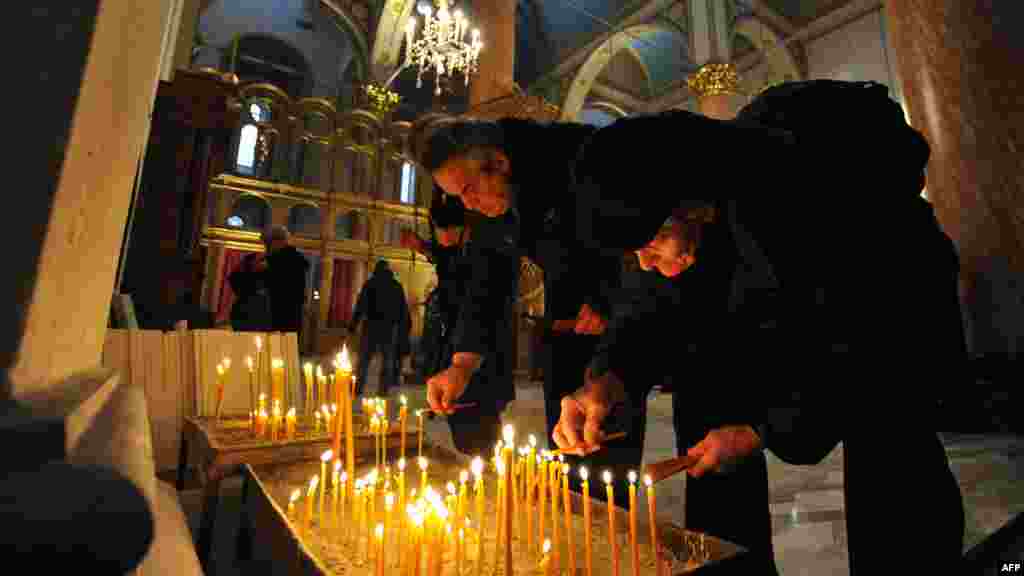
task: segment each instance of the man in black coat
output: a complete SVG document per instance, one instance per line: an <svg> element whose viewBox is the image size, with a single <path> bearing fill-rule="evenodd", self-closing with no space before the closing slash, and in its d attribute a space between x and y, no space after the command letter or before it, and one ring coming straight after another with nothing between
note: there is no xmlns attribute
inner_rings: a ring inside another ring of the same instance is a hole
<svg viewBox="0 0 1024 576"><path fill-rule="evenodd" d="M294 332L301 337L306 291L306 277L309 267L309 262L297 249L289 244L290 234L286 227L279 226L272 229L270 235L264 238L267 250L265 278L270 297L271 329L275 332Z"/></svg>
<svg viewBox="0 0 1024 576"><path fill-rule="evenodd" d="M610 327L584 387L566 399L554 439L560 445L586 444L588 451L600 447L602 419L616 401L643 393L647 383L630 379L632 364L672 358L681 342L693 342L699 352L685 368L711 374L716 385L688 404L692 413L731 414L687 452L698 460L691 476L727 475L726 465L743 466L764 447L792 464L814 464L843 441L847 529L851 574L958 573L964 526L963 503L937 433L936 394L922 388L963 385L965 350L957 296L958 263L955 249L920 196L928 145L906 125L888 134L866 133L862 141L841 133L808 138L742 121L721 122L681 111L620 121L591 140L579 181L590 193L581 197L579 234L591 244L613 252L636 251L642 265L686 285L686 276L711 259L696 216L710 208L729 236L737 257L725 307L694 299L679 306L643 300ZM657 171L637 171L629 182L606 163L610 160L663 163L681 151L641 146L623 148L622 142L660 142L662 132L702 143L686 157L707 176L694 187L657 186ZM720 150L727 148L745 153L742 169ZM658 194L638 194L636 190L657 190Z"/></svg>
<svg viewBox="0 0 1024 576"><path fill-rule="evenodd" d="M583 370L593 353L610 308L610 300L619 283L621 257L608 257L583 247L575 235L576 199L569 185L577 151L596 128L580 124L539 124L528 120L504 119L494 122L460 121L439 128L430 138L422 162L431 172L435 182L449 195L460 198L466 208L489 217L473 234L473 262L455 336L456 346L451 367L428 380L428 400L432 408L444 412L462 396L473 374L484 363L498 361L488 343L513 326L504 319L507 301L517 293L517 275L509 275L525 255L544 271L545 305L544 321L548 351L544 373L544 387L548 434L557 421L559 398L581 386ZM587 465L596 470L611 468L617 478L625 478L626 471L639 465L643 446L642 425L630 437L587 459ZM573 485L578 487L578 478L573 474Z"/></svg>
<svg viewBox="0 0 1024 576"><path fill-rule="evenodd" d="M399 375L396 370L399 365L402 338L408 339L408 328L411 324L409 310L404 291L385 260L379 260L371 276L360 291L351 321L353 328L365 318L367 325L363 333L360 350L360 359L357 371L357 390L359 395L363 393L370 363L375 354L381 354L383 363L379 394L386 395L389 386L398 384Z"/></svg>

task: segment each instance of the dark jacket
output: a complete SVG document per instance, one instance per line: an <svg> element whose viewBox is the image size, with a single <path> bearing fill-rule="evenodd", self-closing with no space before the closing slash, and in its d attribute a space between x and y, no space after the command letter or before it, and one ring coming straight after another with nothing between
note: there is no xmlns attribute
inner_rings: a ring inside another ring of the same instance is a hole
<svg viewBox="0 0 1024 576"><path fill-rule="evenodd" d="M411 326L411 317L403 288L385 262L380 261L360 292L352 318L352 324L355 325L365 317L367 321L366 337L371 348L386 346L397 346L401 355L403 347L408 350L409 331Z"/></svg>
<svg viewBox="0 0 1024 576"><path fill-rule="evenodd" d="M229 275L228 280L235 295L235 301L232 306L230 316L232 329L236 331L269 331L271 327L270 303L268 293L265 274L252 270L253 263L261 254L253 253L245 256L237 269Z"/></svg>
<svg viewBox="0 0 1024 576"><path fill-rule="evenodd" d="M306 291L306 275L310 264L303 255L293 246L285 246L267 256L267 269L265 273L266 283L269 290L273 331L281 332L300 332L303 321L303 313Z"/></svg>

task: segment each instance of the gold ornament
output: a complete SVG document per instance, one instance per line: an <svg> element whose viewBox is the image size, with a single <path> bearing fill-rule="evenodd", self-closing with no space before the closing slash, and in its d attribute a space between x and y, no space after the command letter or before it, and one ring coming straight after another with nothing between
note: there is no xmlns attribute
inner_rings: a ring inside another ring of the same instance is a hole
<svg viewBox="0 0 1024 576"><path fill-rule="evenodd" d="M710 63L704 65L687 79L687 84L690 90L702 98L712 96L738 93L739 78L735 67L729 63Z"/></svg>
<svg viewBox="0 0 1024 576"><path fill-rule="evenodd" d="M368 84L363 87L368 103L377 111L386 115L397 106L401 99L399 95L386 88L381 87L374 84Z"/></svg>

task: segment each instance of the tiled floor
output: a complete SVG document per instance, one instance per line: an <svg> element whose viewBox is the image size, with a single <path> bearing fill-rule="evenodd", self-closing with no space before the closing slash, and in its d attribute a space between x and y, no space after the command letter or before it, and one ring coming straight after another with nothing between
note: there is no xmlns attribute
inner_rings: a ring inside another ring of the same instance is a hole
<svg viewBox="0 0 1024 576"><path fill-rule="evenodd" d="M779 572L785 576L818 575L842 576L848 574L842 489L842 455L840 446L819 465L807 467L790 466L769 455L768 463L775 552ZM1024 439L1012 437L944 436L951 465L961 485L966 511L965 549L973 546L1024 509ZM650 399L644 460L653 461L676 455L672 430L670 396L660 395ZM218 528L217 575L260 573L256 568L238 566L233 563L230 547L237 522L231 522L231 508L238 485L228 482ZM518 398L506 415L521 431L533 431L540 439L544 434L543 400L538 386L525 384L517 390ZM684 513L684 477L676 477L659 486L659 510L681 523ZM427 421L427 432L434 441L451 446L451 438L444 420ZM195 526L198 495L185 493L182 498ZM423 388L402 390L409 397L411 406L423 405Z"/></svg>

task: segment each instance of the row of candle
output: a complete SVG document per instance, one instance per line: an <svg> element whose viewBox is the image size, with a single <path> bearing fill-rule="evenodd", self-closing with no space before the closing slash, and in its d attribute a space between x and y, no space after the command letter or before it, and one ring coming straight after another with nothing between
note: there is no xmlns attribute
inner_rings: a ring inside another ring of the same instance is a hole
<svg viewBox="0 0 1024 576"><path fill-rule="evenodd" d="M504 554L505 574L512 574L513 534L518 537L519 556L546 573L561 572L563 535L568 553L565 559L569 574L576 574L577 562L572 508L568 480L571 467L550 453L536 454L536 440L519 450L519 459L510 459L514 436L506 433L506 442L499 442L493 463L497 476L496 497L497 511L490 523L485 515L484 461L477 457L470 466L475 480L475 510L471 512L467 484L471 473L464 469L459 475L458 491L454 482L447 483L447 498L442 498L428 482L428 459L419 457L419 487L406 490L406 459L400 458L394 476L390 467L376 467L350 485L339 461L335 461L330 481L332 502L327 504L328 466L335 455L329 450L322 455L320 475L310 479L301 526L306 531L312 524L319 485L319 524L322 530L333 528L342 532L341 541L352 548L357 565L376 564L378 573L396 566L404 576L437 576L444 555L454 559L457 574L462 575L467 564L466 545L477 545L472 574L483 574L485 559L491 557L498 567ZM584 533L582 565L587 576L593 576L592 518L588 470L581 466ZM637 475L630 471L628 508L631 573L636 576L640 573L637 516ZM608 501L608 530L614 576L620 575L613 478L607 470L603 475ZM655 492L650 477L646 477L651 531L652 556L661 567L657 542ZM485 548L483 533L493 526L496 537L491 556ZM303 491L295 489L289 503L289 516L295 519L295 506Z"/></svg>
<svg viewBox="0 0 1024 576"><path fill-rule="evenodd" d="M265 402L265 395L262 389L262 339L259 335L255 337L256 355L255 363L252 356L246 356L245 361L249 377L248 385L249 412L253 433L259 436L255 422L266 409ZM278 407L282 401L288 403L287 394L288 390L285 384L285 361L280 358L272 358L269 363L270 371L270 390L273 406ZM214 415L217 421L221 419L224 403L225 383L230 375L232 361L230 357L224 357L216 366L217 379L216 386L216 395L214 407ZM264 418L275 418L272 412Z"/></svg>

